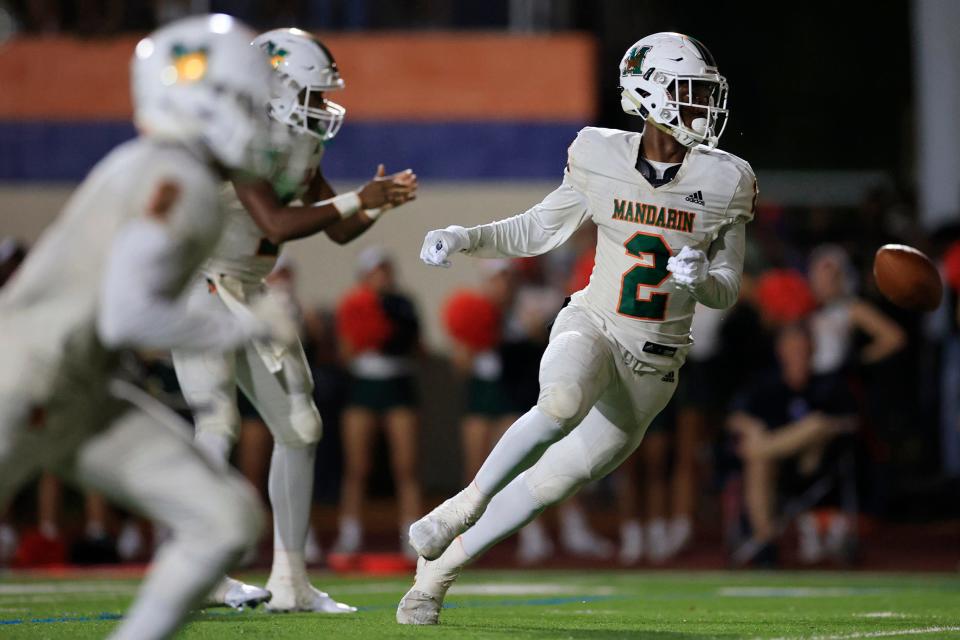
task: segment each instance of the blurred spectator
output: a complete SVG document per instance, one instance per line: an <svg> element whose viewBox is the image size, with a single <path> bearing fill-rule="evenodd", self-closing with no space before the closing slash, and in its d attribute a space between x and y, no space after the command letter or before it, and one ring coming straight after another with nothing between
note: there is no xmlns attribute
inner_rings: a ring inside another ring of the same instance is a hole
<svg viewBox="0 0 960 640"><path fill-rule="evenodd" d="M815 347L813 358L813 369L816 374L837 373L851 364L850 359L856 356L855 363L870 364L884 360L902 348L906 342L906 334L895 322L869 303L856 297L857 275L846 252L838 245L821 245L812 252L809 262L809 280L811 290L819 306L813 314L811 321ZM853 347L854 331L861 331L869 342L856 355Z"/></svg>
<svg viewBox="0 0 960 640"><path fill-rule="evenodd" d="M755 294L755 300L762 324L768 328L775 328L804 319L815 309L817 304L806 278L797 271L789 269L775 269L766 272L758 278Z"/></svg>
<svg viewBox="0 0 960 640"><path fill-rule="evenodd" d="M103 497L95 493L85 493L83 502L84 522L82 533L71 542L69 536L65 535L63 528L64 503L63 498L63 486L60 480L54 476L45 473L40 477L37 487L37 524L35 528L28 528L22 536L13 559L13 565L19 567L29 567L64 564L68 561L78 564L102 564L115 563L119 560L116 549L116 541L108 533L109 507Z"/></svg>
<svg viewBox="0 0 960 640"><path fill-rule="evenodd" d="M339 534L335 547L336 553L354 553L361 549L363 540L362 509L373 459L378 427L382 424L388 440L395 489L398 497L400 543L403 553L413 553L406 541L407 529L421 513L421 493L417 465L419 442L419 401L415 387L414 358L420 351L420 326L415 307L409 298L398 292L393 263L383 248L373 246L364 250L358 257L358 285L343 298L337 312L337 324L343 351L351 376L348 403L343 416L344 477L342 483Z"/></svg>
<svg viewBox="0 0 960 640"><path fill-rule="evenodd" d="M716 418L728 400L722 394L725 386L715 382L723 377L725 363L721 360L723 320L728 311L713 309L697 304L692 326L694 344L688 353L687 360L679 377L676 395L672 403L675 407L676 416L670 511L671 518L667 527L665 558L680 553L691 542L701 481L706 475L702 467L708 453L706 448L711 420Z"/></svg>
<svg viewBox="0 0 960 640"><path fill-rule="evenodd" d="M619 561L625 565L632 565L638 562L645 556L655 564L664 562L670 555L669 531L667 526L668 496L667 476L669 464L670 438L675 429L675 406L672 401L651 423L638 450L618 469L615 479L617 486L617 501L620 520L620 542ZM639 509L639 487L643 487L643 510ZM643 470L642 476L637 470L642 464Z"/></svg>
<svg viewBox="0 0 960 640"><path fill-rule="evenodd" d="M708 428L711 419L719 419L720 410L728 401L728 385L723 383L721 354L724 345L721 334L725 312L697 305L692 331L695 341L680 376L676 394L667 407L651 424L638 451L620 468L617 479L620 520L620 563L627 565L635 564L645 556L654 564L663 563L683 550L692 540L695 514L702 481L708 475L705 468L709 454ZM638 489L644 487L644 514L638 511ZM638 465L643 467L642 480L637 471ZM755 332L749 339L756 340Z"/></svg>
<svg viewBox="0 0 960 640"><path fill-rule="evenodd" d="M940 445L942 466L946 475L955 478L960 477L960 241L954 241L947 249L943 257L943 271L946 288L945 303L939 313L942 337L942 348L940 368Z"/></svg>
<svg viewBox="0 0 960 640"><path fill-rule="evenodd" d="M479 268L483 280L479 291L458 291L449 298L443 309L445 325L453 341L452 359L455 367L467 380L466 410L460 427L463 458L463 471L465 484L473 478L493 446L518 415L503 382L503 362L499 350L502 338L501 321L512 302L515 284L510 262L506 260L489 260L480 263Z"/></svg>
<svg viewBox="0 0 960 640"><path fill-rule="evenodd" d="M339 357L334 314L324 308L313 307L304 314L304 346L314 382L313 397L323 422L323 436L317 448L314 488L314 502L336 504L339 500L342 471L342 418L349 382L347 374L341 365ZM307 548L308 562L317 562L323 557L317 533L312 525L308 533Z"/></svg>
<svg viewBox="0 0 960 640"><path fill-rule="evenodd" d="M736 453L742 464L743 478L743 501L754 541L761 545L756 560L761 563L773 563L776 559L775 537L779 531L776 523L778 487L799 484L817 476L830 461L827 445L839 436L854 431L858 422L850 391L843 377L835 375L817 375L813 369L814 346L809 328L805 324L795 323L779 329L775 345L778 367L771 375L764 375L736 400L727 425L736 440Z"/></svg>

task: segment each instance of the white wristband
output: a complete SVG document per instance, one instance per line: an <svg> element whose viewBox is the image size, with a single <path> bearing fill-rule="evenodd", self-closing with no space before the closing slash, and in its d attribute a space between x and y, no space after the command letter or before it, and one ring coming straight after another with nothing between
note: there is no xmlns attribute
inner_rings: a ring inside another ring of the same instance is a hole
<svg viewBox="0 0 960 640"><path fill-rule="evenodd" d="M337 209L340 214L341 218L346 218L353 215L362 209L362 204L361 200L357 192L353 191L338 195L328 201Z"/></svg>
<svg viewBox="0 0 960 640"><path fill-rule="evenodd" d="M365 215L372 221L376 220L384 211L384 208L379 208L367 209L364 210Z"/></svg>

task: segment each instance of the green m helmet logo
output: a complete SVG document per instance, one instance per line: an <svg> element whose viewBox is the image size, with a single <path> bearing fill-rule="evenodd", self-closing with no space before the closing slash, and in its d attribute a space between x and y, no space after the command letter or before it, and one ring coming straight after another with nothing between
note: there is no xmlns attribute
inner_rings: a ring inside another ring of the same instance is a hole
<svg viewBox="0 0 960 640"><path fill-rule="evenodd" d="M285 48L280 47L273 41L267 41L267 53L270 58L270 62L273 68L277 68L282 61L289 53Z"/></svg>
<svg viewBox="0 0 960 640"><path fill-rule="evenodd" d="M647 54L651 49L653 47L647 46L642 46L644 47L635 48L631 51L627 59L625 67L621 74L622 76L633 75L642 75L642 64Z"/></svg>

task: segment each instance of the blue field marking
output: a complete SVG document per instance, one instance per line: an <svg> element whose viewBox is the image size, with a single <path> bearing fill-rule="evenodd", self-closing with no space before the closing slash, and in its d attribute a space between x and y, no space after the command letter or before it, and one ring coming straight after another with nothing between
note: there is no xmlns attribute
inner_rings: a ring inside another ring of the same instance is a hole
<svg viewBox="0 0 960 640"><path fill-rule="evenodd" d="M72 616L24 619L0 620L0 625L37 624L61 623L70 622L89 622L114 621L122 619L123 615L112 613L104 612L94 616Z"/></svg>
<svg viewBox="0 0 960 640"><path fill-rule="evenodd" d="M614 595L604 595L600 596L577 596L542 598L525 600L515 599L491 601L474 600L470 601L449 603L444 604L444 609L505 607L522 606L556 606L568 604L584 604L605 601L625 599L636 596ZM0 620L0 625L41 624L114 621L120 620L124 617L119 614L105 612L94 616L57 617L22 619ZM208 617L238 617L246 614L242 611L228 611L220 612L206 611L201 615L197 615L191 621L196 622ZM395 609L396 605L358 606L358 612L365 612L391 610Z"/></svg>

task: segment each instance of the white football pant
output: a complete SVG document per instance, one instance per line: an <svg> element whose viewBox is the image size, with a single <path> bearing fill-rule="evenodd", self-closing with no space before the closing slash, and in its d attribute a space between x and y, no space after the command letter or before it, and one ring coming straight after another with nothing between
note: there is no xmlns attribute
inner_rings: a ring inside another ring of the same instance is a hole
<svg viewBox="0 0 960 640"><path fill-rule="evenodd" d="M173 361L182 392L193 412L198 435L209 432L219 435L234 443L238 439L240 420L237 407L236 390L238 386L266 423L277 443L302 447L317 444L322 434L322 425L319 414L312 399L313 381L302 346L298 343L284 349L279 359L280 369L275 373L271 372L260 353L252 344L229 353L180 351L173 351ZM190 289L188 303L191 307L226 307L218 292L211 290L205 278L200 277ZM248 297L262 292L263 283L238 283Z"/></svg>
<svg viewBox="0 0 960 640"><path fill-rule="evenodd" d="M95 367L81 384L58 384L43 413L29 405L30 389L23 385L2 384L0 391L0 503L4 502L29 478L44 468L83 488L97 491L106 497L167 527L173 535L159 550L130 611L114 633L114 638L169 638L220 577L257 540L262 525L258 501L250 487L239 475L218 470L191 444L188 426L168 409L128 383L98 380Z"/></svg>
<svg viewBox="0 0 960 640"><path fill-rule="evenodd" d="M587 310L569 305L560 312L551 334L551 340L541 362L540 379L541 390L537 406L518 420L498 443L477 475L476 484L481 491L495 493L482 517L462 537L462 549L472 558L527 523L543 510L573 494L585 484L603 477L622 463L639 445L650 423L669 401L676 387L677 372L662 372L640 364L602 331L599 320ZM536 451L545 445L547 449L539 456ZM455 554L456 544L447 549Z"/></svg>

